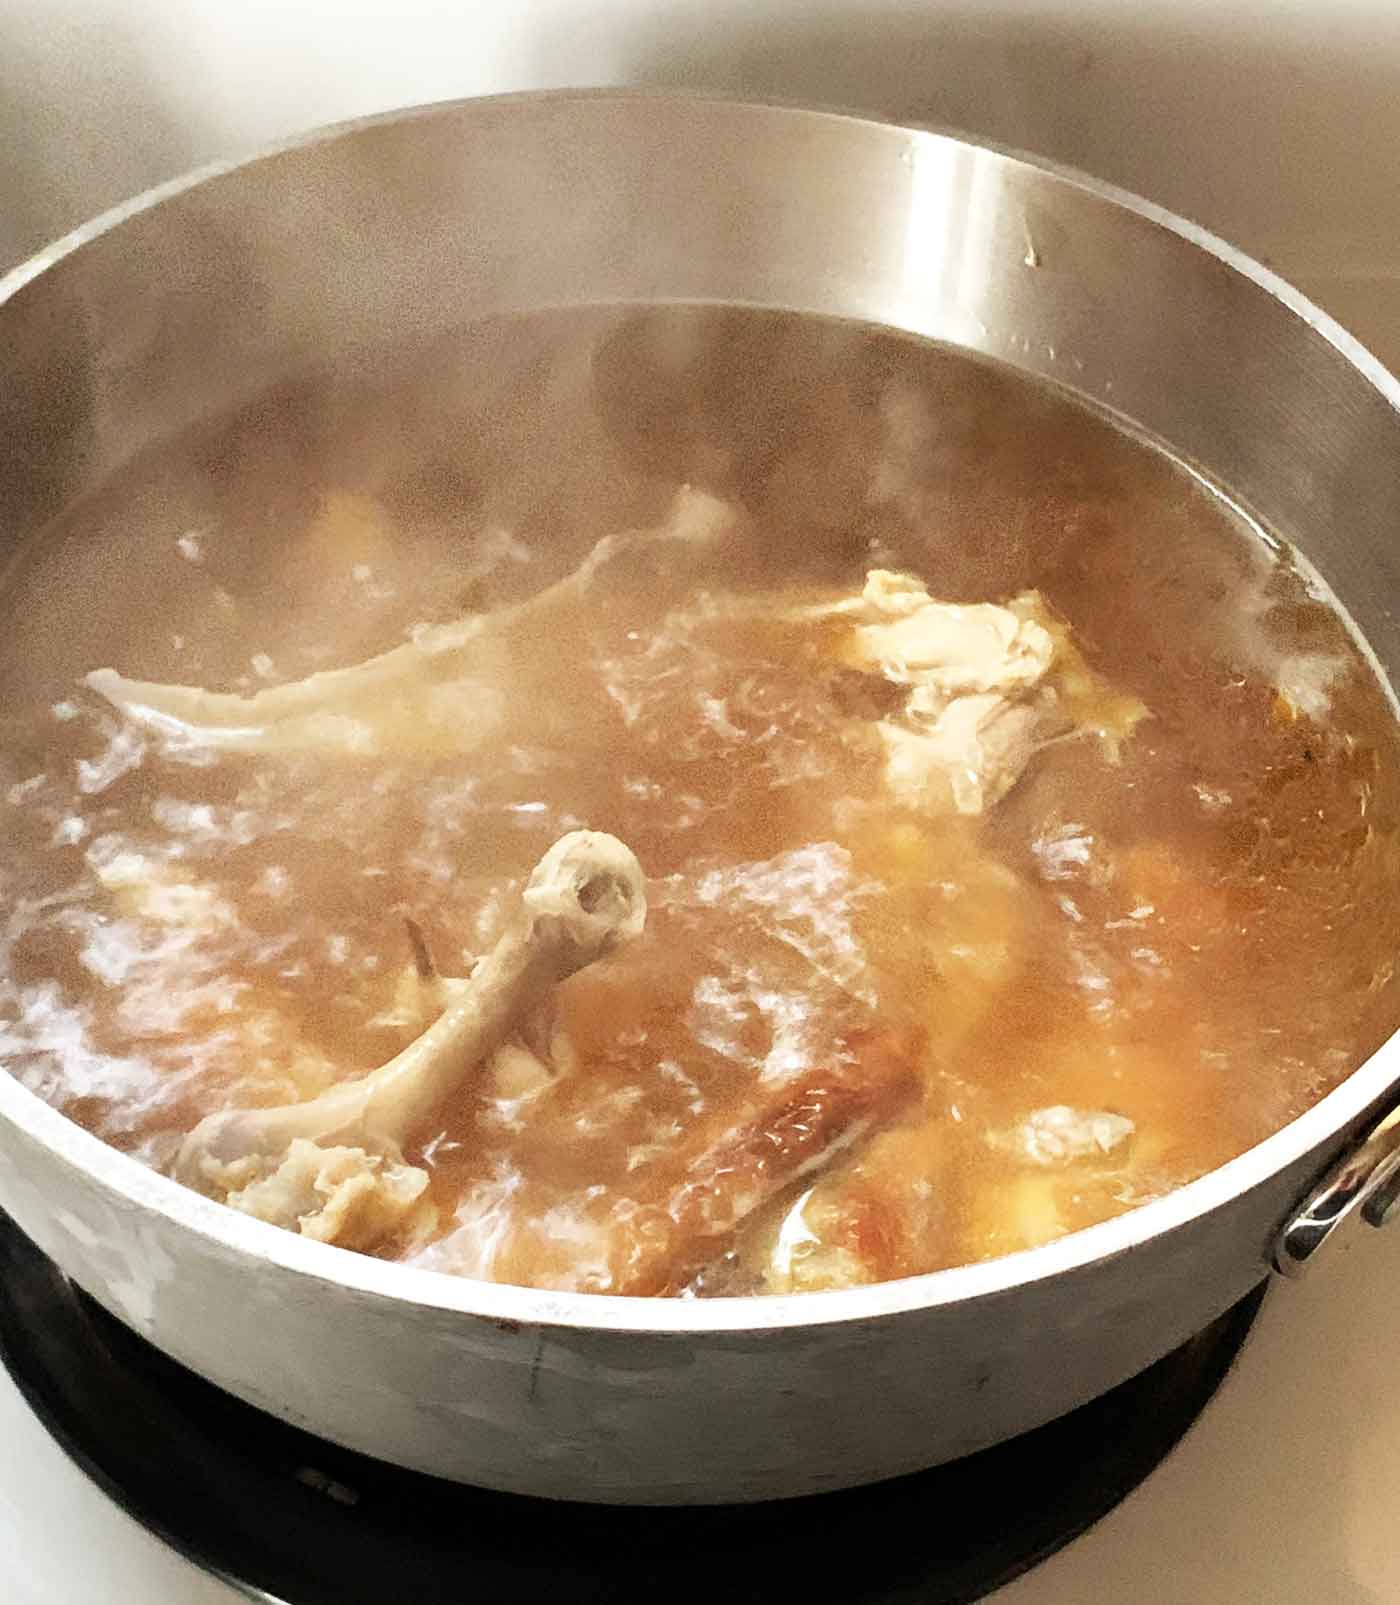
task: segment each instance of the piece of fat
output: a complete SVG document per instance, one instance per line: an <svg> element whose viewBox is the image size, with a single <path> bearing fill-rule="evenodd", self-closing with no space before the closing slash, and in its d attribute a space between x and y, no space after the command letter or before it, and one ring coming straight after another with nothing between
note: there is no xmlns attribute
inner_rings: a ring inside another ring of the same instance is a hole
<svg viewBox="0 0 1400 1605"><path fill-rule="evenodd" d="M1107 1111L1082 1111L1063 1104L1036 1109L1010 1131L995 1134L991 1140L996 1147L1028 1163L1044 1168L1058 1168L1078 1162L1103 1159L1121 1149L1135 1134L1136 1128L1132 1119Z"/></svg>

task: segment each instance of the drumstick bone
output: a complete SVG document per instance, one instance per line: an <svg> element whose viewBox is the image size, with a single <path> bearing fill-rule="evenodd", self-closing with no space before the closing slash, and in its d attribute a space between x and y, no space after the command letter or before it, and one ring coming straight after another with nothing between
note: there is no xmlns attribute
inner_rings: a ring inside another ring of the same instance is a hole
<svg viewBox="0 0 1400 1605"><path fill-rule="evenodd" d="M224 1111L204 1118L184 1140L176 1165L176 1177L203 1191L230 1195L228 1201L279 1224L309 1229L295 1205L306 1201L308 1168L324 1158L313 1150L381 1157L402 1172L401 1149L411 1134L499 1047L548 989L640 933L646 916L644 880L636 857L616 837L581 830L562 837L540 860L524 888L516 918L492 950L481 959L456 999L432 1025L383 1067L303 1103L272 1108ZM290 1156L297 1161L299 1189L289 1189L286 1204L266 1193L250 1203L231 1195L268 1180L268 1173Z"/></svg>

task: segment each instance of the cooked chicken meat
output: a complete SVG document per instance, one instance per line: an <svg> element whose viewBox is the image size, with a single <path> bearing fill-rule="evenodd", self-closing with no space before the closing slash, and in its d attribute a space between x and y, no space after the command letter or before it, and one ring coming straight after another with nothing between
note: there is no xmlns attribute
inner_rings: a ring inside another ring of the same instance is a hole
<svg viewBox="0 0 1400 1605"><path fill-rule="evenodd" d="M1019 780L1040 742L1084 729L1116 741L1128 733L1145 711L1134 699L1117 699L1091 673L1038 595L1029 592L1006 604L952 604L936 601L917 578L876 569L868 575L862 595L827 608L858 620L844 648L848 661L908 690L901 713L878 724L886 755L886 779L895 798L918 809L952 806L963 814L979 814L1000 800Z"/></svg>

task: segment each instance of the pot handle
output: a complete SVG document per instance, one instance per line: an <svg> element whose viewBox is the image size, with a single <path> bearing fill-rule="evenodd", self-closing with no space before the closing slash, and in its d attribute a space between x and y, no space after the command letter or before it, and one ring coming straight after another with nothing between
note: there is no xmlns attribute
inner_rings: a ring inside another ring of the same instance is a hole
<svg viewBox="0 0 1400 1605"><path fill-rule="evenodd" d="M1359 1210L1366 1223L1380 1228L1400 1214L1400 1105L1376 1123L1367 1136L1332 1166L1278 1233L1272 1253L1273 1266L1283 1275L1296 1279L1303 1275L1318 1252L1341 1223Z"/></svg>

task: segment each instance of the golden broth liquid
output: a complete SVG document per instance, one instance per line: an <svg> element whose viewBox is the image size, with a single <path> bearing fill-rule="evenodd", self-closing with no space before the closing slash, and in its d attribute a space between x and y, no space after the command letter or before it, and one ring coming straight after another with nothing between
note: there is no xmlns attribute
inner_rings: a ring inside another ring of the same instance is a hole
<svg viewBox="0 0 1400 1605"><path fill-rule="evenodd" d="M444 975L467 975L538 856L567 829L606 829L632 846L651 880L645 935L542 1000L535 1031L563 1068L541 1093L476 1075L405 1154L431 1173L432 1239L382 1249L450 1272L564 1288L702 1293L759 1290L785 1216L814 1175L795 1181L669 1280L630 1279L649 1233L674 1227L704 1156L783 1109L780 1090L873 1055L902 1055L919 1087L841 1158L856 1201L841 1245L854 1280L906 1275L1015 1251L1104 1219L1197 1177L1281 1127L1349 1073L1398 1023L1393 967L1400 916L1396 735L1390 706L1329 605L1287 557L1177 463L1046 388L944 349L868 329L764 312L580 309L484 324L374 376L287 385L132 467L30 545L5 589L0 1055L10 1073L110 1143L166 1168L185 1132L211 1110L297 1101L381 1064L413 1036L394 1006L415 959L409 920ZM1062 616L1095 672L1149 709L1114 763L1097 742L1064 739L1039 751L1010 795L977 818L900 807L884 787L877 748L849 731L882 715L879 690L833 667L822 633L773 630L763 600L859 589L872 567L913 572L940 601L1001 601L1032 587ZM501 683L502 733L459 752L438 739L377 754L214 755L134 727L81 682L91 669L246 693L393 648L415 628L518 602L572 571L603 535L660 524L679 485L696 484L741 510L747 533L698 578L655 566L520 634ZM1034 1112L1062 1106L1131 1120L1130 1140L1060 1164L1008 1140ZM704 1187L746 1186L726 1161Z"/></svg>

